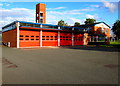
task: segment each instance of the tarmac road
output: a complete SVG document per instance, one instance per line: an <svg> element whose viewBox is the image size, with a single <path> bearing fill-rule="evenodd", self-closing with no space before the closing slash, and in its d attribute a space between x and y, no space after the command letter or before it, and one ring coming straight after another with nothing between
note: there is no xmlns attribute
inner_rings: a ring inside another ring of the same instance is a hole
<svg viewBox="0 0 120 86"><path fill-rule="evenodd" d="M117 84L118 82L118 52L114 51L112 52L108 51L90 50L85 50L77 48L78 49L62 48L46 48L26 49L20 49L3 47L3 84Z"/></svg>

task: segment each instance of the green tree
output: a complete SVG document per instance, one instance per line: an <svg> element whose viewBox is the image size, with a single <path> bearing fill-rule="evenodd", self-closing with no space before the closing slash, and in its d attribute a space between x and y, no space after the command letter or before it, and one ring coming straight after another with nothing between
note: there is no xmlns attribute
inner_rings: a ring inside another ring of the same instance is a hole
<svg viewBox="0 0 120 86"><path fill-rule="evenodd" d="M80 23L79 22L75 22L74 25L76 27L80 26Z"/></svg>
<svg viewBox="0 0 120 86"><path fill-rule="evenodd" d="M119 38L120 38L120 20L117 20L112 27L112 30L115 35Z"/></svg>
<svg viewBox="0 0 120 86"><path fill-rule="evenodd" d="M92 24L96 22L96 21L97 20L93 19L87 18L89 19L85 19L87 20L83 23L88 24Z"/></svg>
<svg viewBox="0 0 120 86"><path fill-rule="evenodd" d="M58 21L58 25L63 26L69 26L67 22L66 24L63 20L59 20L61 21Z"/></svg>

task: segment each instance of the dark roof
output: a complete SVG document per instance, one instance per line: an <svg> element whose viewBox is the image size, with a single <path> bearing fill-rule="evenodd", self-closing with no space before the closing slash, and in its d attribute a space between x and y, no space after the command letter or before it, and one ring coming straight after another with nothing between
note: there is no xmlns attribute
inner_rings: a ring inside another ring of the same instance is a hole
<svg viewBox="0 0 120 86"><path fill-rule="evenodd" d="M89 24L84 24L77 27L84 27L82 28L87 27L95 26L96 24L103 23L109 27L110 29L111 27L104 22L95 22L97 23ZM74 26L73 25L73 27L74 27Z"/></svg>

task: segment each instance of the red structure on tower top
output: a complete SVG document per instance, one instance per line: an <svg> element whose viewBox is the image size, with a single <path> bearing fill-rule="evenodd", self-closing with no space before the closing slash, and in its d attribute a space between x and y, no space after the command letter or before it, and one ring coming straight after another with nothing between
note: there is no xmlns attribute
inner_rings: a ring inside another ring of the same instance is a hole
<svg viewBox="0 0 120 86"><path fill-rule="evenodd" d="M36 23L41 23L45 24L46 22L46 4L40 3L36 5Z"/></svg>

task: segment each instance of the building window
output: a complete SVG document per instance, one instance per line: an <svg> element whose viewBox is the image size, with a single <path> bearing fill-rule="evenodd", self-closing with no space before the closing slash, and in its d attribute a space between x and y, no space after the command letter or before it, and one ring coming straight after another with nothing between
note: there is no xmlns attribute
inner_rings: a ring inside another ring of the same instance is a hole
<svg viewBox="0 0 120 86"><path fill-rule="evenodd" d="M20 35L20 37L23 37L23 35Z"/></svg>
<svg viewBox="0 0 120 86"><path fill-rule="evenodd" d="M27 34L25 37L29 37Z"/></svg>
<svg viewBox="0 0 120 86"><path fill-rule="evenodd" d="M22 40L24 39L19 39Z"/></svg>
<svg viewBox="0 0 120 86"><path fill-rule="evenodd" d="M43 13L40 13L40 17L43 17Z"/></svg>
<svg viewBox="0 0 120 86"><path fill-rule="evenodd" d="M43 23L43 19L40 19L40 23Z"/></svg>
<svg viewBox="0 0 120 86"><path fill-rule="evenodd" d="M104 28L102 26L101 31L102 29L102 33L104 33Z"/></svg>
<svg viewBox="0 0 120 86"><path fill-rule="evenodd" d="M38 18L38 14L36 14L37 16Z"/></svg>
<svg viewBox="0 0 120 86"><path fill-rule="evenodd" d="M40 36L35 36L38 37Z"/></svg>
<svg viewBox="0 0 120 86"><path fill-rule="evenodd" d="M108 33L108 28L106 28L106 33Z"/></svg>

